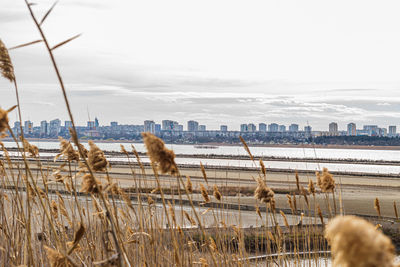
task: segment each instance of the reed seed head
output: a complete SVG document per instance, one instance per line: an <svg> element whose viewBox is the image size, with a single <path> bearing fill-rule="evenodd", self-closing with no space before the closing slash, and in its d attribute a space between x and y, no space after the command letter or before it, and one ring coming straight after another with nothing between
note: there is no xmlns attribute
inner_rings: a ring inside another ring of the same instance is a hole
<svg viewBox="0 0 400 267"><path fill-rule="evenodd" d="M295 172L296 186L298 191L300 192L300 188L299 177L297 169Z"/></svg>
<svg viewBox="0 0 400 267"><path fill-rule="evenodd" d="M185 176L187 177L186 185L185 186L188 192L189 193L193 193L193 186L191 180L189 176Z"/></svg>
<svg viewBox="0 0 400 267"><path fill-rule="evenodd" d="M200 162L200 166L203 177L207 184L208 184L207 174L206 173L204 165L203 166L202 162Z"/></svg>
<svg viewBox="0 0 400 267"><path fill-rule="evenodd" d="M213 194L215 198L219 201L221 201L222 197L222 195L219 190L217 186L215 185L214 184L213 190Z"/></svg>
<svg viewBox="0 0 400 267"><path fill-rule="evenodd" d="M378 198L377 197L374 201L374 207L377 212L378 216L381 217L381 212L380 203Z"/></svg>
<svg viewBox="0 0 400 267"><path fill-rule="evenodd" d="M375 226L365 220L355 216L338 216L329 222L325 230L325 236L330 244L333 257L333 266L354 267L392 267L395 256L395 250L391 240L380 231L375 229Z"/></svg>
<svg viewBox="0 0 400 267"><path fill-rule="evenodd" d="M49 261L51 267L68 267L72 266L69 262L61 253L56 250L46 246L43 247L45 248L47 255L47 257Z"/></svg>
<svg viewBox="0 0 400 267"><path fill-rule="evenodd" d="M57 219L58 217L58 206L56 201L54 200L52 200L51 205L51 212L54 218Z"/></svg>
<svg viewBox="0 0 400 267"><path fill-rule="evenodd" d="M310 179L309 178L308 189L309 193L315 195L316 190L314 184L314 182Z"/></svg>
<svg viewBox="0 0 400 267"><path fill-rule="evenodd" d="M205 202L205 203L209 203L210 201L210 199L206 189L203 184L200 183L200 187L201 193Z"/></svg>
<svg viewBox="0 0 400 267"><path fill-rule="evenodd" d="M56 158L60 156L66 157L65 158L69 161L78 161L79 159L79 155L73 148L72 144L68 141L64 139L61 137L59 137L60 145L60 153Z"/></svg>
<svg viewBox="0 0 400 267"><path fill-rule="evenodd" d="M95 171L105 171L108 164L108 163L105 156L103 151L96 145L95 145L93 141L89 140L89 144L90 148L88 155L88 162L91 168Z"/></svg>
<svg viewBox="0 0 400 267"><path fill-rule="evenodd" d="M260 163L261 171L263 174L265 178L266 176L266 168L263 161L262 160L261 158L259 161Z"/></svg>
<svg viewBox="0 0 400 267"><path fill-rule="evenodd" d="M5 132L8 128L9 123L8 114L13 108L8 110L4 110L0 108L0 133ZM15 105L14 108L16 107Z"/></svg>
<svg viewBox="0 0 400 267"><path fill-rule="evenodd" d="M185 211L184 210L184 214L186 218L191 224L191 225L195 226L193 225L196 225L196 221Z"/></svg>
<svg viewBox="0 0 400 267"><path fill-rule="evenodd" d="M82 178L81 190L80 191L84 193L99 193L99 189L100 191L102 188L101 184L90 174L85 174Z"/></svg>
<svg viewBox="0 0 400 267"><path fill-rule="evenodd" d="M26 152L27 151L31 157L38 157L39 153L39 150L37 146L30 144L25 138L23 141L23 145Z"/></svg>
<svg viewBox="0 0 400 267"><path fill-rule="evenodd" d="M0 38L0 70L3 77L7 79L11 82L13 82L15 81L15 77L13 65L11 59L9 55L8 50Z"/></svg>
<svg viewBox="0 0 400 267"><path fill-rule="evenodd" d="M166 148L164 142L159 138L150 133L142 133L143 139L147 149L147 153L149 156L152 163L157 164L159 170L163 173L169 173L173 175L177 174L178 170L177 166L175 162L175 154L173 151Z"/></svg>
<svg viewBox="0 0 400 267"><path fill-rule="evenodd" d="M259 178L257 179L258 185L254 193L254 197L258 200L265 203L270 203L274 197L274 193L271 188L269 188L261 178Z"/></svg>
<svg viewBox="0 0 400 267"><path fill-rule="evenodd" d="M317 180L317 184L320 188L322 192L333 192L333 191L335 187L335 181L332 174L330 174L327 168L323 168L322 175L318 172L316 172Z"/></svg>

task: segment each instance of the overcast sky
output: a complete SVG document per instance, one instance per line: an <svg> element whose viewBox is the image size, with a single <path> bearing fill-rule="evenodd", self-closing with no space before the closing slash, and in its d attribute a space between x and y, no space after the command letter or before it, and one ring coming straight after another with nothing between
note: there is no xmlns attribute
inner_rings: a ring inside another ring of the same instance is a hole
<svg viewBox="0 0 400 267"><path fill-rule="evenodd" d="M349 122L356 122L361 129L361 124L400 125L400 1L343 1L253 0L249 1L221 0L112 0L61 0L43 26L51 43L55 44L81 32L82 37L54 51L67 87L75 118L79 124L85 124L89 114L92 120L96 115L103 126L115 120L121 123L140 124L148 118L160 123L162 119L176 120L185 125L187 120L196 120L214 130L221 124L227 124L231 130L239 129L241 123L277 122L283 124L297 123L302 126L308 123L315 129L327 130L329 121L337 121L341 130ZM37 126L41 120L67 119L66 109L47 53L41 43L37 45L10 51L21 92L23 119L31 119ZM8 47L38 39L39 35L30 18L23 0L0 0L0 37ZM0 104L3 108L16 104L13 87L4 79L0 79ZM39 0L34 8L39 19L51 5L52 1Z"/></svg>

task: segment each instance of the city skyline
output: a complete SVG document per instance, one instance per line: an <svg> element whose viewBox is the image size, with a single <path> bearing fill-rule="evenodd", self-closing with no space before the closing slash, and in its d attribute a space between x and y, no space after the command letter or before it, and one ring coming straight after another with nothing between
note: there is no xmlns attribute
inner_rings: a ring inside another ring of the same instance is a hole
<svg viewBox="0 0 400 267"><path fill-rule="evenodd" d="M117 0L112 2L88 0L83 3L73 0L59 2L45 27L52 45L78 33L83 33L81 37L56 51L57 60L64 77L73 112L79 125L85 122L88 109L108 123L116 118L123 123L141 123L143 116L160 121L166 116L173 120L184 118L198 120L212 128L224 123L231 128L239 126L242 121L269 122L278 121L287 125L293 122L304 125L308 122L316 129L324 129L327 121L337 120L342 129L349 120L361 125L377 122L383 125L396 125L400 116L399 76L400 70L400 18L395 11L400 8L400 2L387 0L385 5L377 5L372 1L336 1L332 3L307 0L300 3L293 0L282 2L254 1L250 4L239 1L204 1L198 2L173 0L168 2L156 0L150 2ZM66 118L65 107L47 55L43 51L43 43L10 51L21 91L21 107L24 120L38 121L47 113L59 118ZM0 5L0 32L7 32L1 39L10 47L38 39L38 33L32 26L23 1L3 0ZM4 108L15 105L10 84L0 79L0 99ZM38 14L44 14L53 1L39 0L33 8ZM130 33L116 30L126 24ZM72 15L75 19L66 24L65 20Z"/></svg>
<svg viewBox="0 0 400 267"><path fill-rule="evenodd" d="M311 132L319 132L324 133L337 134L346 132L349 135L356 135L359 133L373 135L372 133L383 135L389 134L393 135L397 135L397 125L392 125L382 126L378 124L370 124L358 125L358 129L356 123L352 122L347 123L345 128L343 130L339 127L337 122L331 122L327 125L327 129L320 130L318 129L314 129L311 124L304 125L300 125L296 123L291 123L290 125L280 124L276 122L273 122L269 124L264 122L257 123L251 122L245 123L241 123L238 128L231 128L227 125L223 124L219 125L218 129L208 128L207 124L201 124L197 121L193 120L189 120L184 123L172 120L163 120L159 122L152 120L144 120L142 124L122 124L117 121L112 121L108 124L101 124L96 116L94 120L86 121L86 124L82 125L77 124L76 127L82 128L93 129L101 127L134 126L143 128L139 131L145 132L176 131L180 132L187 131L219 131L224 132L228 131L241 132ZM29 120L23 122L24 132L27 129L31 129L40 127L42 132L52 131L46 129L53 127L50 125L56 125L55 127L68 129L72 127L72 122L68 120L63 121L57 118L52 120L41 120L39 125ZM15 121L13 129L17 129L20 125L19 121Z"/></svg>

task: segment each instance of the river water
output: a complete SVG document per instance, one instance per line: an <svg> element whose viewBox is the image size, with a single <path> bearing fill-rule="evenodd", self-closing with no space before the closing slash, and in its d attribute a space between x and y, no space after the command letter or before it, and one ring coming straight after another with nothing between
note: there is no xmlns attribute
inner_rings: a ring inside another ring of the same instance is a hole
<svg viewBox="0 0 400 267"><path fill-rule="evenodd" d="M353 149L343 149L305 148L297 147L293 148L281 147L250 147L251 152L254 156L267 157L271 157L327 159L339 159L380 161L400 161L400 151L394 150ZM356 173L387 174L400 174L400 166L394 165L377 165L373 164L341 163L304 162L298 161L282 160L280 161L264 161L265 166L270 169L285 169L314 171L326 167L331 171L349 172ZM167 147L173 150L177 155L182 154L207 155L228 155L237 156L248 155L243 146L219 146L215 149L197 148L193 145L185 145L167 144ZM178 156L176 160L177 164L198 165L202 162L205 166L235 167L258 167L258 162L253 162L249 160L227 159L187 158ZM120 151L120 144L124 145L127 150L131 150L131 143L97 143L100 149L107 151ZM59 142L45 141L31 141L31 143L37 146L41 149L59 149ZM147 152L143 143L135 143L134 145L138 152ZM7 148L16 147L15 143L11 142L3 142ZM124 158L116 157L110 157L109 161L124 161ZM54 154L48 153L41 153L41 156L54 156ZM143 162L148 162L149 158L143 157ZM87 142L83 144L87 147Z"/></svg>

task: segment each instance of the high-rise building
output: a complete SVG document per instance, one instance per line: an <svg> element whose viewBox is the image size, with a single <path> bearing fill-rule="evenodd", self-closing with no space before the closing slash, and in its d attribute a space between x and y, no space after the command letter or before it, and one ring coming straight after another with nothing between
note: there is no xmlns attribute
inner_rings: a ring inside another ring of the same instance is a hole
<svg viewBox="0 0 400 267"><path fill-rule="evenodd" d="M267 130L267 125L264 123L259 123L259 131L262 132L266 132Z"/></svg>
<svg viewBox="0 0 400 267"><path fill-rule="evenodd" d="M162 123L162 130L167 131L173 131L174 129L174 125L175 127L178 123L174 121L170 120L163 120Z"/></svg>
<svg viewBox="0 0 400 267"><path fill-rule="evenodd" d="M44 121L41 121L40 126L40 135L43 136L47 136L49 132L49 124L46 120L42 120Z"/></svg>
<svg viewBox="0 0 400 267"><path fill-rule="evenodd" d="M97 130L99 127L99 122L96 116L95 121L95 129Z"/></svg>
<svg viewBox="0 0 400 267"><path fill-rule="evenodd" d="M363 130L367 132L369 136L377 136L379 134L378 131L378 126L376 125L364 125L363 128Z"/></svg>
<svg viewBox="0 0 400 267"><path fill-rule="evenodd" d="M338 135L338 124L335 122L331 122L329 125L329 131L330 135Z"/></svg>
<svg viewBox="0 0 400 267"><path fill-rule="evenodd" d="M25 121L24 124L24 134L32 134L33 132L33 123L29 120L27 121Z"/></svg>
<svg viewBox="0 0 400 267"><path fill-rule="evenodd" d="M161 132L161 124L155 124L155 133L157 134Z"/></svg>
<svg viewBox="0 0 400 267"><path fill-rule="evenodd" d="M271 123L273 124L268 125L268 131L271 132L278 132L279 130L279 125L275 123Z"/></svg>
<svg viewBox="0 0 400 267"><path fill-rule="evenodd" d="M382 136L386 137L388 133L387 128L378 128L378 136Z"/></svg>
<svg viewBox="0 0 400 267"><path fill-rule="evenodd" d="M175 121L173 121L173 125L172 130L175 131L180 131L180 127L181 128L179 123ZM183 127L182 130L183 132Z"/></svg>
<svg viewBox="0 0 400 267"><path fill-rule="evenodd" d="M248 132L256 132L256 125L252 123L248 124Z"/></svg>
<svg viewBox="0 0 400 267"><path fill-rule="evenodd" d="M305 126L304 128L305 136L307 137L311 137L312 131L312 127L310 126Z"/></svg>
<svg viewBox="0 0 400 267"><path fill-rule="evenodd" d="M191 120L187 122L187 125L188 131L192 131L194 132L199 130L199 123L196 121Z"/></svg>
<svg viewBox="0 0 400 267"><path fill-rule="evenodd" d="M286 126L284 125L279 125L278 130L280 132L286 132Z"/></svg>
<svg viewBox="0 0 400 267"><path fill-rule="evenodd" d="M184 125L178 124L174 127L174 131L183 132L184 127L182 126Z"/></svg>
<svg viewBox="0 0 400 267"><path fill-rule="evenodd" d="M206 131L206 125L199 125L199 131Z"/></svg>
<svg viewBox="0 0 400 267"><path fill-rule="evenodd" d="M246 124L241 124L240 127L240 132L248 132L248 125Z"/></svg>
<svg viewBox="0 0 400 267"><path fill-rule="evenodd" d="M355 136L357 135L356 124L354 123L351 123L347 124L347 135L350 136Z"/></svg>
<svg viewBox="0 0 400 267"><path fill-rule="evenodd" d="M64 124L65 129L68 130L70 128L72 128L72 121L65 121Z"/></svg>
<svg viewBox="0 0 400 267"><path fill-rule="evenodd" d="M291 124L289 127L289 132L298 132L299 130L299 125L297 124Z"/></svg>
<svg viewBox="0 0 400 267"><path fill-rule="evenodd" d="M220 127L220 131L223 132L227 132L228 130L228 126L226 125L221 125Z"/></svg>
<svg viewBox="0 0 400 267"><path fill-rule="evenodd" d="M13 131L15 135L19 136L21 133L21 126L20 121L15 121L14 124Z"/></svg>
<svg viewBox="0 0 400 267"><path fill-rule="evenodd" d="M389 136L394 137L392 136L396 136L397 131L396 130L396 126L389 126Z"/></svg>
<svg viewBox="0 0 400 267"><path fill-rule="evenodd" d="M87 128L90 130L94 130L95 128L95 121L87 121Z"/></svg>
<svg viewBox="0 0 400 267"><path fill-rule="evenodd" d="M155 122L151 120L148 120L144 121L144 131L147 132L154 134L155 134L156 130L155 132Z"/></svg>
<svg viewBox="0 0 400 267"><path fill-rule="evenodd" d="M55 119L51 121L50 120L49 127L49 135L53 136L57 136L60 133L61 129L61 120L59 119Z"/></svg>

